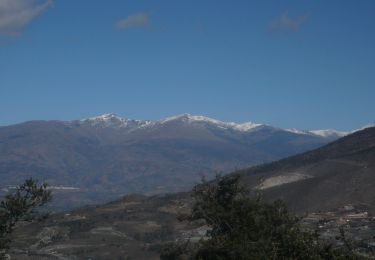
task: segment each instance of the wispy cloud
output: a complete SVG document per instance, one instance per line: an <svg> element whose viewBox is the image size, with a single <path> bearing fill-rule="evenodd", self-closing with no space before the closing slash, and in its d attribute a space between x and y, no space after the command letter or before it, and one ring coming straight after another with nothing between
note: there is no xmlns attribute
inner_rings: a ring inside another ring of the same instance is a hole
<svg viewBox="0 0 375 260"><path fill-rule="evenodd" d="M53 4L53 0L42 0L44 1L36 0L0 0L0 34L9 35L16 35L20 34L27 25L33 20L40 15L46 10Z"/></svg>
<svg viewBox="0 0 375 260"><path fill-rule="evenodd" d="M276 18L272 21L270 25L270 29L273 31L290 32L295 32L299 31L302 25L307 21L308 17L308 15L306 14L295 17L294 18L288 15L288 13L285 13L280 16Z"/></svg>
<svg viewBox="0 0 375 260"><path fill-rule="evenodd" d="M145 13L138 13L130 15L124 19L119 20L115 25L116 28L120 29L139 28L146 27L150 24L150 20L149 15L148 15Z"/></svg>

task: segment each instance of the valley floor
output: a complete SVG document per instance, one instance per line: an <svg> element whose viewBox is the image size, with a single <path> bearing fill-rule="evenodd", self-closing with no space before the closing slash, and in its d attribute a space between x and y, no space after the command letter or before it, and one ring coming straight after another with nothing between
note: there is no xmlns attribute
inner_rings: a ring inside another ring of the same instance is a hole
<svg viewBox="0 0 375 260"><path fill-rule="evenodd" d="M47 219L37 223L20 225L16 231L12 254L12 259L120 259L159 259L159 250L165 242L179 240L198 240L203 237L209 228L200 222L191 223L178 221L177 217L181 214L187 213L191 204L188 192L178 194L148 197L131 195L119 201L96 207L90 207L74 211L70 213L52 215ZM361 253L368 255L375 254L375 218L367 213L365 208L355 208L349 205L344 208L331 212L311 213L303 218L303 224L308 228L317 228L321 237L335 244L340 243L340 225L344 228L346 234L359 249Z"/></svg>

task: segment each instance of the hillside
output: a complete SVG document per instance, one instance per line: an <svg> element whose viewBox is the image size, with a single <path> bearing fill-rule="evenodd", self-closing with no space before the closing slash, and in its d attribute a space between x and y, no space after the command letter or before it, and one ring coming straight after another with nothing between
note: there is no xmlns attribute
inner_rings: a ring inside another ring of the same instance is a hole
<svg viewBox="0 0 375 260"><path fill-rule="evenodd" d="M237 169L275 160L319 147L345 134L333 131L316 133L282 129L266 125L251 123L240 124L223 122L202 116L182 115L156 121L136 120L126 119L109 114L97 117L72 121L33 121L0 128L0 176L2 180L0 190L4 191L31 176L52 185L56 196L55 205L59 208L70 208L76 206L108 201L129 193L139 193L150 194L188 190L204 176L211 178L216 172L227 173Z"/></svg>
<svg viewBox="0 0 375 260"><path fill-rule="evenodd" d="M375 212L375 195L373 191L373 186L375 182L375 128L371 127L347 136L318 149L275 162L261 166L239 171L244 177L245 182L254 189L262 190L266 197L273 199L281 198L293 209L299 211L324 211L333 210L350 204L357 205L361 205L372 212Z"/></svg>
<svg viewBox="0 0 375 260"><path fill-rule="evenodd" d="M323 239L335 242L340 235L338 227L345 222L345 231L366 251L373 249L375 224L374 212L375 204L373 191L375 160L375 127L357 132L318 149L261 166L254 167L236 172L242 174L244 180L253 190L260 189L268 199L272 200L281 198L286 201L290 209L300 212L304 217L302 223L308 227L315 228L320 225L319 233ZM176 194L147 196L137 195L129 195L119 200L100 206L87 207L67 213L54 214L45 220L17 228L12 254L17 259L28 259L32 256L36 259L86 259L92 257L96 259L108 259L109 251L112 259L124 259L128 256L137 259L158 259L159 249L163 244L177 239L186 240L199 240L205 233L208 227L203 223L178 222L177 218L179 214L188 212L191 205L190 193L174 193ZM310 214L304 215L307 210Z"/></svg>
<svg viewBox="0 0 375 260"><path fill-rule="evenodd" d="M36 259L41 260L50 259L159 259L159 250L166 241L173 241L177 238L184 239L194 238L198 239L204 234L205 230L201 223L179 222L177 218L179 213L188 212L190 203L189 194L182 193L167 195L157 195L149 197L138 195L129 195L120 200L103 205L87 207L67 213L55 214L43 221L19 227L14 234L15 239L11 251L12 259Z"/></svg>

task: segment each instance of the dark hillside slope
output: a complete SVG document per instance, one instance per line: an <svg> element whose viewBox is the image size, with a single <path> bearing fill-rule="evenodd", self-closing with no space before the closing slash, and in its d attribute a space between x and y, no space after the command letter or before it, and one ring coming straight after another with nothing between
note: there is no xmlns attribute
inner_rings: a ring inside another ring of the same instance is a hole
<svg viewBox="0 0 375 260"><path fill-rule="evenodd" d="M342 138L321 148L272 163L261 166L239 171L244 177L245 182L249 184L253 189L259 189L263 191L266 197L273 199L279 198L285 200L290 207L298 211L322 211L333 210L349 204L362 205L374 213L375 207L375 127L371 127Z"/></svg>

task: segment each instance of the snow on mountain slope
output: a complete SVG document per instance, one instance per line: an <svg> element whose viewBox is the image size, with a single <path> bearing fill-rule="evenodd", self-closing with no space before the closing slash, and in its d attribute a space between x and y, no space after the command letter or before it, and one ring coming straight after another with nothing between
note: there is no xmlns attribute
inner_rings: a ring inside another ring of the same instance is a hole
<svg viewBox="0 0 375 260"><path fill-rule="evenodd" d="M330 137L334 136L341 137L345 136L349 134L349 132L338 131L333 129L327 129L325 130L314 130L308 131L311 133L315 135L321 136L324 137Z"/></svg>
<svg viewBox="0 0 375 260"><path fill-rule="evenodd" d="M80 123L89 124L92 126L99 127L125 128L129 130L133 130L141 128L149 125L153 123L153 122L146 120L135 120L124 118L122 118L114 114L102 114L104 115L79 120Z"/></svg>
<svg viewBox="0 0 375 260"><path fill-rule="evenodd" d="M87 123L85 122L89 123L94 126L107 126L122 127L126 127L127 125L129 120L124 118L119 117L114 114L105 114L98 116L85 119L81 119L80 122Z"/></svg>
<svg viewBox="0 0 375 260"><path fill-rule="evenodd" d="M343 137L347 135L352 132L347 132L339 131L332 129L313 130L308 131L304 130L301 130L293 128L291 129L285 129L286 131L297 134L306 135L313 135L325 138L329 138L333 137L338 138Z"/></svg>
<svg viewBox="0 0 375 260"><path fill-rule="evenodd" d="M203 116L198 116L187 114L181 114L183 115L179 115L171 117L166 118L159 121L158 122L158 123L163 124L173 121L183 121L189 123L206 123L218 126L218 127L226 129L232 129L240 131L248 131L260 126L262 126L262 124L258 124L250 122L243 123L225 122Z"/></svg>
<svg viewBox="0 0 375 260"><path fill-rule="evenodd" d="M105 114L98 116L79 120L79 122L89 124L96 127L103 127L122 128L131 131L165 124L173 122L181 122L193 124L207 124L215 126L222 129L234 130L242 132L248 132L256 129L262 126L266 126L268 125L249 122L241 123L229 122L225 122L204 116L199 115L183 114L165 118L160 120L153 121L149 120L134 120L120 117L114 114ZM289 132L301 135L312 135L327 138L339 138L357 131L356 130L349 132L340 131L332 129L312 130L301 130L294 128L290 129L279 129ZM367 128L365 127L357 130Z"/></svg>
<svg viewBox="0 0 375 260"><path fill-rule="evenodd" d="M284 130L292 133L305 135L312 134L307 131L301 130L294 128L290 129L286 129Z"/></svg>

